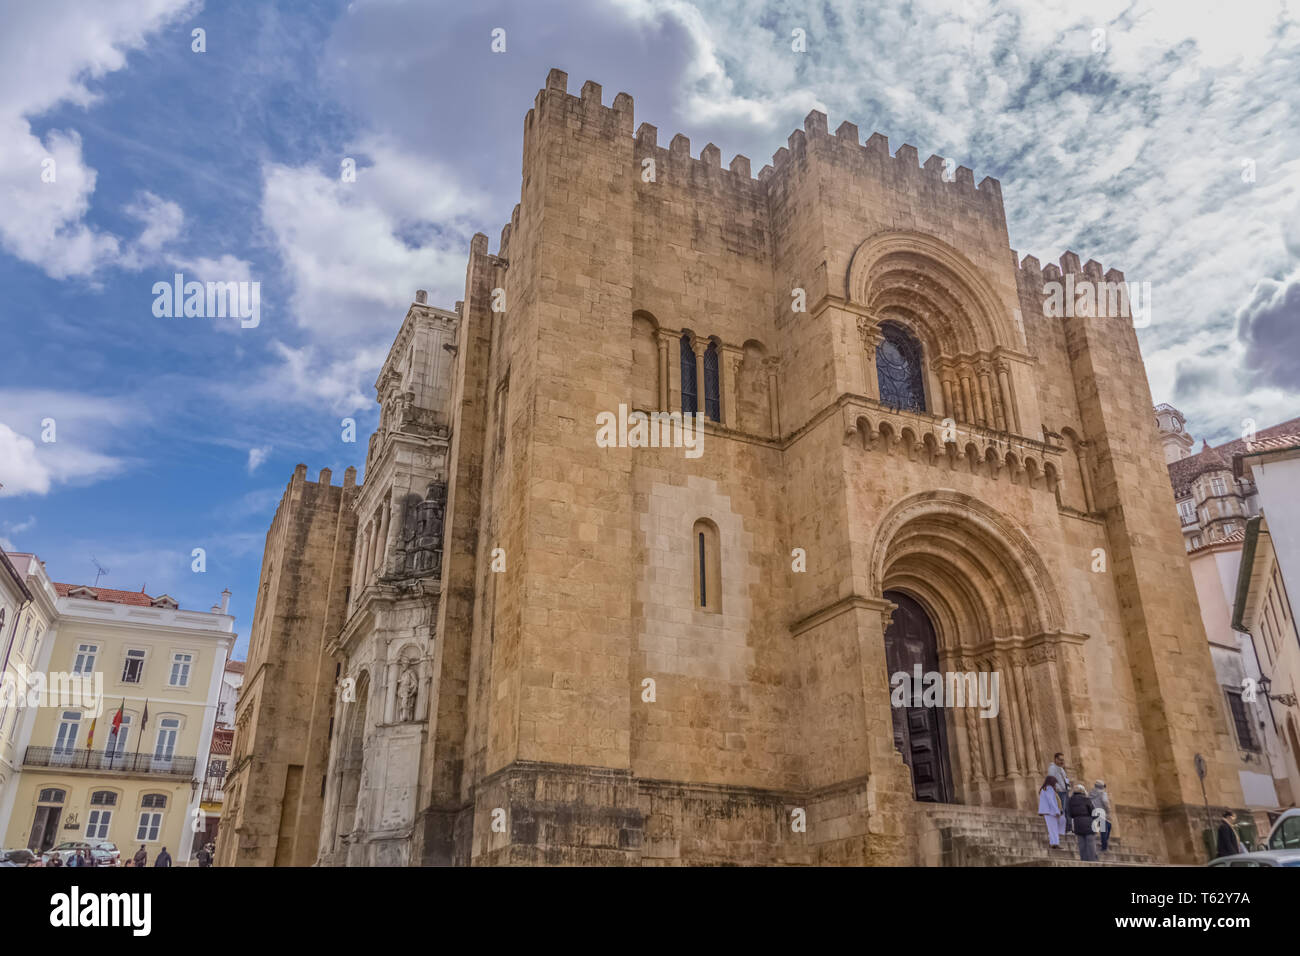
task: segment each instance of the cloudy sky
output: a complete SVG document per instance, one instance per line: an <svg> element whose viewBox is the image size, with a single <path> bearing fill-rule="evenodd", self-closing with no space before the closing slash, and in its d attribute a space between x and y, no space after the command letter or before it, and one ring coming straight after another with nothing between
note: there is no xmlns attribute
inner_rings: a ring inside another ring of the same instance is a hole
<svg viewBox="0 0 1300 956"><path fill-rule="evenodd" d="M551 66L568 71L572 93L588 78L634 97L636 120L691 137L694 153L711 141L762 166L812 108L918 148L1002 181L1013 248L1050 262L1068 248L1153 286L1153 322L1139 333L1155 400L1177 403L1197 437L1234 438L1248 416L1264 427L1300 412L1300 2L925 0L855 3L530 0L521 3L376 0L46 0L4 6L0 21L0 362L0 546L39 552L56 581L92 582L92 554L109 572L101 585L171 594L188 607L206 608L229 585L244 653L266 528L294 465L360 469L375 416L373 377L417 287L448 308L463 292L465 250L474 231L496 238L519 195L522 119ZM152 286L178 272L202 281L260 281L260 323L154 316ZM342 417L355 416L361 441L341 442ZM207 550L207 573L190 572L193 548ZM794 29L806 33L807 52L791 50ZM492 32L504 29L506 52L492 52ZM353 159L356 182L342 182L341 163Z"/></svg>

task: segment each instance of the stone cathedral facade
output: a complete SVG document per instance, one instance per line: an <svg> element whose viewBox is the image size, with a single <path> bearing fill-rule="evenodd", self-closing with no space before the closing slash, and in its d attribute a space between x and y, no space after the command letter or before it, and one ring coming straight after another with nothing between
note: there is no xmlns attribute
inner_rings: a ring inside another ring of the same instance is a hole
<svg viewBox="0 0 1300 956"><path fill-rule="evenodd" d="M1212 808L1243 802L1131 320L1123 315L1050 318L1043 305L1053 282L1123 283L1124 276L1067 253L1046 268L1011 251L999 183L918 155L813 112L756 178L741 155L724 168L718 149L634 126L632 99L587 82L575 96L555 69L525 119L522 197L493 254L483 234L471 241L464 300L452 312L414 303L376 384L382 411L361 486L293 478L269 539L237 736L224 862L259 864L877 864L941 862L934 836L943 812L989 823L1037 818L1035 795L1054 752L1063 751L1074 781L1107 780L1125 847L1147 859L1197 861L1206 822L1197 755ZM944 700L891 702L891 673L997 674L996 713ZM696 444L634 441L653 412L686 414L671 426ZM598 423L618 416L622 448L597 441Z"/></svg>

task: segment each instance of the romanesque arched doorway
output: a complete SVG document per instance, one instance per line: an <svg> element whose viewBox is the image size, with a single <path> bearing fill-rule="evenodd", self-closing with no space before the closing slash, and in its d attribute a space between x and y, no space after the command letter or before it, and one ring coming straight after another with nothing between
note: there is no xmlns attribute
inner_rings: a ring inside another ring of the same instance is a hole
<svg viewBox="0 0 1300 956"><path fill-rule="evenodd" d="M973 497L946 489L913 494L890 509L878 525L872 549L872 577L878 594L895 607L884 638L891 673L905 670L938 673L938 695L916 707L890 699L900 748L912 771L916 799L1011 807L1029 805L1052 753L1062 749L1080 753L1091 749L1091 729L1074 715L1087 713L1087 688L1080 647L1086 635L1065 633L1058 589L1048 568L1013 520Z"/></svg>
<svg viewBox="0 0 1300 956"><path fill-rule="evenodd" d="M902 591L886 591L883 597L896 605L885 638L887 668L891 677L891 693L901 705L891 706L895 745L910 768L915 799L927 802L950 802L952 797L951 774L947 745L946 720L942 701L936 706L924 700L922 690L924 675L937 673L939 668L937 636L929 615L919 602Z"/></svg>

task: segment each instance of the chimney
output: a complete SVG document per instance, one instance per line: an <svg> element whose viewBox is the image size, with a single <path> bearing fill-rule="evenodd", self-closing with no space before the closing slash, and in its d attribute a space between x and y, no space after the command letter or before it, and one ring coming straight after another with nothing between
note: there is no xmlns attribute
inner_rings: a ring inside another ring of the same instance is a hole
<svg viewBox="0 0 1300 956"><path fill-rule="evenodd" d="M228 613L229 602L232 592L226 587L221 593L220 613L224 614Z"/></svg>

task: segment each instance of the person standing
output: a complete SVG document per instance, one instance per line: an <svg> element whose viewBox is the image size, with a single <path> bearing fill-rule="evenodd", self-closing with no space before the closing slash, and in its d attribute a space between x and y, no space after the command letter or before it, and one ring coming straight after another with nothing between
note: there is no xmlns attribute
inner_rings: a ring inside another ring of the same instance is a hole
<svg viewBox="0 0 1300 956"><path fill-rule="evenodd" d="M142 844L139 849L134 855L132 859L133 865L138 868L147 866L147 853L144 845Z"/></svg>
<svg viewBox="0 0 1300 956"><path fill-rule="evenodd" d="M172 860L165 845L161 850L155 861L154 867L172 867Z"/></svg>
<svg viewBox="0 0 1300 956"><path fill-rule="evenodd" d="M206 868L211 866L212 862L212 858L207 845L203 845L199 850L196 856L197 861L200 868Z"/></svg>
<svg viewBox="0 0 1300 956"><path fill-rule="evenodd" d="M1107 852L1113 824L1112 819L1112 808L1108 793L1103 780L1096 780L1089 796L1095 809L1101 809L1105 815L1105 825L1100 834L1100 852Z"/></svg>
<svg viewBox="0 0 1300 956"><path fill-rule="evenodd" d="M1050 848L1060 849L1059 841L1064 819L1056 794L1056 783L1055 778L1048 775L1039 791L1039 800L1038 813L1043 818L1047 829Z"/></svg>
<svg viewBox="0 0 1300 956"><path fill-rule="evenodd" d="M1221 857L1233 855L1244 852L1235 827L1236 814L1233 810L1229 809L1223 813L1217 836L1217 856Z"/></svg>
<svg viewBox="0 0 1300 956"><path fill-rule="evenodd" d="M1079 858L1084 861L1099 861L1093 841L1094 835L1092 828L1092 804L1083 785L1076 784L1074 793L1069 797L1068 814L1075 834L1078 839Z"/></svg>

